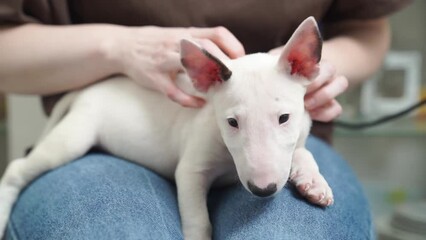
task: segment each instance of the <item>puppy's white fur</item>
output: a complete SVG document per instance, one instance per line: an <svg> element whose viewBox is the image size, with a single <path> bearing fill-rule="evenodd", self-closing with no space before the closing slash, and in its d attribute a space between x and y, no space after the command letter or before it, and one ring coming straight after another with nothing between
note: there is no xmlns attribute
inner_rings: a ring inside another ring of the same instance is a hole
<svg viewBox="0 0 426 240"><path fill-rule="evenodd" d="M201 109L184 108L168 100L159 93L141 88L125 77L115 77L67 95L56 106L44 133L36 147L27 157L13 161L8 167L0 183L0 238L3 233L14 203L23 188L42 173L60 166L82 156L93 146L99 146L115 155L140 164L167 178L175 180L178 188L178 200L185 239L211 239L211 228L206 203L206 196L211 184L228 184L239 180L247 190L254 192L249 182L259 189L267 189L270 184L275 184L277 192L283 187L289 178L310 201L323 206L331 205L333 199L331 190L320 173L313 157L304 146L312 122L304 109L303 99L306 89L305 81L314 76L305 77L289 73L288 63L267 54L255 54L222 63L233 72L230 79L211 85L206 93L201 93L194 88L188 76L183 74L178 77L178 85L187 92L207 98L207 104ZM310 30L317 25L310 17L298 28L299 34ZM194 51L194 44L185 41L182 46L188 51ZM289 120L280 125L279 116L289 114ZM238 120L238 128L229 125L229 117ZM291 41L299 41L300 36L295 34Z"/></svg>

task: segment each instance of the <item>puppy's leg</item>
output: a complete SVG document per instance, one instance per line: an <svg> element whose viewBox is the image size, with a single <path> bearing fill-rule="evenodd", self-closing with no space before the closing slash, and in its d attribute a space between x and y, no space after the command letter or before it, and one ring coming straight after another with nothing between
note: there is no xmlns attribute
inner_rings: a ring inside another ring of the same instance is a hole
<svg viewBox="0 0 426 240"><path fill-rule="evenodd" d="M290 176L290 180L297 188L300 193L304 196L311 202L318 205L323 206L329 206L333 204L333 196L332 191L328 184L324 178L319 171L318 166L311 153L304 147L301 147L296 149L294 153L293 158L292 166Z"/></svg>
<svg viewBox="0 0 426 240"><path fill-rule="evenodd" d="M177 167L175 175L178 193L178 200L183 232L185 240L207 240L211 239L212 230L207 207L207 194L212 182L213 177L210 171L207 170L203 167L199 167L196 163L192 163L184 158ZM191 160L194 161L195 157Z"/></svg>
<svg viewBox="0 0 426 240"><path fill-rule="evenodd" d="M82 115L73 114L69 114L38 144L28 157L12 161L7 168L0 183L0 240L4 233L5 227L14 204L19 195L20 191L28 184L43 173L49 170L56 168L81 156L89 150L94 144L96 140L96 131L93 120L91 121Z"/></svg>

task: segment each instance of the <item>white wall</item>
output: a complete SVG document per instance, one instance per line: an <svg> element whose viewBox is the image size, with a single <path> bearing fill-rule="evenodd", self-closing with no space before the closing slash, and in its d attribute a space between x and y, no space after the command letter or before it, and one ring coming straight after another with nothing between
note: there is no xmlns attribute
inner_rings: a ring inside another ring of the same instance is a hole
<svg viewBox="0 0 426 240"><path fill-rule="evenodd" d="M35 96L11 95L7 95L7 109L8 153L8 161L24 156L25 150L26 149L35 143L42 131L45 124L46 118L42 110L40 98Z"/></svg>

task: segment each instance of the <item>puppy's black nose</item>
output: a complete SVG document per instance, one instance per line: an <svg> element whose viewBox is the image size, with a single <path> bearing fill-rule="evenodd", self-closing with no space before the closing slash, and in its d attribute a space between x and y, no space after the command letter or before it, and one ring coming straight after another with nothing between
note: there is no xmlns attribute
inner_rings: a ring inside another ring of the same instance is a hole
<svg viewBox="0 0 426 240"><path fill-rule="evenodd" d="M260 188L253 184L252 182L248 181L248 187L251 192L255 195L261 197L267 197L273 195L277 190L277 185L274 183L269 184L266 188Z"/></svg>

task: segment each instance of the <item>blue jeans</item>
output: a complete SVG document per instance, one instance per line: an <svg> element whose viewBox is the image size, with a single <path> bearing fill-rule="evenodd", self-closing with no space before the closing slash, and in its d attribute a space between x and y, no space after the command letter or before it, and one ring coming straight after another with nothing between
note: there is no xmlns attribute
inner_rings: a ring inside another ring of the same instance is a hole
<svg viewBox="0 0 426 240"><path fill-rule="evenodd" d="M151 240L182 239L176 195L175 185L143 167L102 153L91 153L82 158L45 174L36 180L24 190L14 208L7 230L7 239L138 239ZM292 240L307 239L357 239L373 239L373 229L368 204L358 181L350 168L328 145L311 136L306 143L318 162L320 169L334 191L335 201L333 207L321 208L310 204L298 194L292 186L288 184L275 198L263 199L254 197L240 185L219 189L213 189L209 195L208 203L213 230L214 239L221 240L233 239L237 240L250 239L288 239Z"/></svg>

